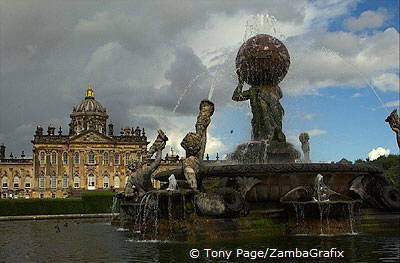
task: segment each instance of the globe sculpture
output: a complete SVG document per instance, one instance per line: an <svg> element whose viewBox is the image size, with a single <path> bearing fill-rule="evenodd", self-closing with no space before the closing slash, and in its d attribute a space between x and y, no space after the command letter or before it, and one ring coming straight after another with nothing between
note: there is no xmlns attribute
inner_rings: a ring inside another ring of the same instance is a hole
<svg viewBox="0 0 400 263"><path fill-rule="evenodd" d="M236 59L236 63L237 73L241 79L251 86L270 86L277 85L284 78L288 71L290 64L290 57L288 51L283 43L276 38L266 34L260 34L250 38L245 42L243 43L238 52Z"/></svg>

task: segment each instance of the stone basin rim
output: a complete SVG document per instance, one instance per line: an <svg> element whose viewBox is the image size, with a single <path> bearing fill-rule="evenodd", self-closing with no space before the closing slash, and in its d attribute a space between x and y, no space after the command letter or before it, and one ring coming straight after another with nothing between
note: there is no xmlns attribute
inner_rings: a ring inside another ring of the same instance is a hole
<svg viewBox="0 0 400 263"><path fill-rule="evenodd" d="M309 172L317 174L317 173L332 172L359 172L378 175L382 175L383 173L382 169L371 165L363 164L342 164L334 163L336 164L326 163L284 163L262 164L211 164L204 162L200 169L199 173L205 177L225 177L250 176L258 174L273 173L305 173ZM162 171L154 174L152 178L163 181L168 180L168 177L173 173L179 180L181 176L183 176L182 167Z"/></svg>

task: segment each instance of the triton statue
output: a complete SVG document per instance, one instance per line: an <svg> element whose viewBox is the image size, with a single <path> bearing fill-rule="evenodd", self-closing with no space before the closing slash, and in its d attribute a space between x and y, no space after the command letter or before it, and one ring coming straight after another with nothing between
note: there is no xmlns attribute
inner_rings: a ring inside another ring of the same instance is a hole
<svg viewBox="0 0 400 263"><path fill-rule="evenodd" d="M189 185L193 189L198 190L199 186L198 181L202 178L197 178L201 163L203 159L206 145L207 137L207 129L211 121L211 117L214 112L214 103L208 100L204 100L200 102L199 113L195 126L196 132L189 132L184 138L181 143L181 146L185 149L186 153L186 158L183 162L183 168L185 177Z"/></svg>
<svg viewBox="0 0 400 263"><path fill-rule="evenodd" d="M310 157L310 149L309 138L310 140L308 133L302 133L299 135L299 139L301 143L301 147L303 152L304 157L303 162L308 163L310 163L311 162Z"/></svg>
<svg viewBox="0 0 400 263"><path fill-rule="evenodd" d="M391 128L396 134L397 142L399 148L400 150L400 117L397 113L397 109L396 109L392 111L390 115L386 118L385 122L388 122Z"/></svg>
<svg viewBox="0 0 400 263"><path fill-rule="evenodd" d="M125 188L125 198L134 198L138 200L147 192L154 189L151 180L151 175L159 166L161 161L162 151L165 147L168 138L162 130L158 130L158 135L155 141L149 150L145 158L140 160L130 161L127 168L131 171L131 174L129 175L127 184ZM154 153L156 153L155 161L148 166L147 164L151 158Z"/></svg>

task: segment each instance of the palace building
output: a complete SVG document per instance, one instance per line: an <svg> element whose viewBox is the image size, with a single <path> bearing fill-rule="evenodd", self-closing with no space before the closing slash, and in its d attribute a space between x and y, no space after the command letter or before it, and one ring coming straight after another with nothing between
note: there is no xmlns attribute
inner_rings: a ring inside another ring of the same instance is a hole
<svg viewBox="0 0 400 263"><path fill-rule="evenodd" d="M0 179L2 183L0 193L2 198L59 198L77 195L85 191L95 190L100 191L118 191L123 189L127 181L128 173L127 164L130 160L139 159L146 154L148 142L144 129L125 126L118 136L114 134L113 124L107 124L108 115L105 108L95 99L92 85L89 84L84 100L75 107L70 115L71 120L68 134L63 134L61 126L57 132L53 125L48 126L46 134L41 126L37 126L33 140L33 159L5 157L5 146L1 145L0 158ZM176 165L179 161L179 156L169 156L161 164L165 166Z"/></svg>

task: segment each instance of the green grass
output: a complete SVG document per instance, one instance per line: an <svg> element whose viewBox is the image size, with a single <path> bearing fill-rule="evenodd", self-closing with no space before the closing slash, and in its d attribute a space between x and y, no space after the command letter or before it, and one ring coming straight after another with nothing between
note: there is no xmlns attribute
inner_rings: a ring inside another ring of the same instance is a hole
<svg viewBox="0 0 400 263"><path fill-rule="evenodd" d="M89 193L83 195L82 198L49 199L19 199L5 200L7 199L0 200L0 216L9 216L32 215L45 215L68 214L78 214L101 213L110 213L111 209L113 193Z"/></svg>

